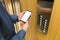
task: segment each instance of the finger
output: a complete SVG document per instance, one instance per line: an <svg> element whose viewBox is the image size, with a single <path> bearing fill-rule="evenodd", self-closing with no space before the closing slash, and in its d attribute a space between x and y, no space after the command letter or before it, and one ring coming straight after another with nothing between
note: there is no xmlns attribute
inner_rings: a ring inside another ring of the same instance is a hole
<svg viewBox="0 0 60 40"><path fill-rule="evenodd" d="M18 16L19 20L21 19L24 14L25 11L21 12Z"/></svg>
<svg viewBox="0 0 60 40"><path fill-rule="evenodd" d="M28 20L26 23L28 24Z"/></svg>
<svg viewBox="0 0 60 40"><path fill-rule="evenodd" d="M23 14L26 12L24 11L23 12L19 12Z"/></svg>
<svg viewBox="0 0 60 40"><path fill-rule="evenodd" d="M25 23L21 21L20 25L23 26Z"/></svg>

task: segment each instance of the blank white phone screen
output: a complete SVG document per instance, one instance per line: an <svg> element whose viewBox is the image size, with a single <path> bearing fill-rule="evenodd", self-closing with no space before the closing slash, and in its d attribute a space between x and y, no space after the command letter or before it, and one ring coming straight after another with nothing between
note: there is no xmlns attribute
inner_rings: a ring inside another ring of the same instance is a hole
<svg viewBox="0 0 60 40"><path fill-rule="evenodd" d="M22 21L27 22L28 18L31 16L31 12L30 11L26 11L22 18L21 19Z"/></svg>

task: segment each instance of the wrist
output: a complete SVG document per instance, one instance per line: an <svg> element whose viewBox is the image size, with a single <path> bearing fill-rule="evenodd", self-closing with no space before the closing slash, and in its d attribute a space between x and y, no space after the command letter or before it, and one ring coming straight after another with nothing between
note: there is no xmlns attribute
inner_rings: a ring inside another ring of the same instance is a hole
<svg viewBox="0 0 60 40"><path fill-rule="evenodd" d="M27 31L23 28L22 30L26 31L25 32Z"/></svg>
<svg viewBox="0 0 60 40"><path fill-rule="evenodd" d="M20 17L18 15L17 20L20 21Z"/></svg>

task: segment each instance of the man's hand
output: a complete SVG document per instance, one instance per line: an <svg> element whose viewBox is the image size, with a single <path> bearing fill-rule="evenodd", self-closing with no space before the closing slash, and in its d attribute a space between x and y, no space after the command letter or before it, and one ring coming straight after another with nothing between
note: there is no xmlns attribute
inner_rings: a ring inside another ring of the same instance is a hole
<svg viewBox="0 0 60 40"><path fill-rule="evenodd" d="M19 20L21 20L21 19L25 12L24 10L23 12L21 12L18 16L18 21L20 21L20 22L20 26L22 26L22 30L27 31L28 27L29 27L28 22L28 21L25 23Z"/></svg>
<svg viewBox="0 0 60 40"><path fill-rule="evenodd" d="M22 30L27 31L27 30L29 27L28 21L25 23L21 21L20 20L20 25L22 28Z"/></svg>
<svg viewBox="0 0 60 40"><path fill-rule="evenodd" d="M25 31L27 31L29 27L28 20L23 26L22 30L23 29Z"/></svg>
<svg viewBox="0 0 60 40"><path fill-rule="evenodd" d="M24 14L26 12L24 11L22 12L18 15L18 21L20 21L20 20Z"/></svg>

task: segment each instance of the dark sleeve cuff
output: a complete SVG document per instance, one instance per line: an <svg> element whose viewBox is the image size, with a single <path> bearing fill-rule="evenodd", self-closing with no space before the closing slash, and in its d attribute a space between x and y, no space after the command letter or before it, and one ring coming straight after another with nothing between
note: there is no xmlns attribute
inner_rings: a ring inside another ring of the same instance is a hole
<svg viewBox="0 0 60 40"><path fill-rule="evenodd" d="M25 36L26 32L23 30L22 30L18 32L15 36L10 39L12 40L23 40Z"/></svg>
<svg viewBox="0 0 60 40"><path fill-rule="evenodd" d="M26 32L24 30L19 31L17 34L20 34L22 39L23 37L24 39Z"/></svg>
<svg viewBox="0 0 60 40"><path fill-rule="evenodd" d="M16 15L10 15L13 23L19 22L18 21L18 16Z"/></svg>

